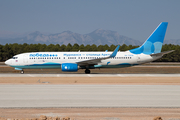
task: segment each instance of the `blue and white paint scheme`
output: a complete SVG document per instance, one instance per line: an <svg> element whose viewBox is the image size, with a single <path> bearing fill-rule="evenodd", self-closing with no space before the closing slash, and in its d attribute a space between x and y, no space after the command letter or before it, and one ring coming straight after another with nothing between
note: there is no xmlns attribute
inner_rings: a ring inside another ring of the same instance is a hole
<svg viewBox="0 0 180 120"><path fill-rule="evenodd" d="M119 44L116 49L112 52L104 51L106 52L79 52L81 51L75 52L40 52L24 53L16 55L12 58L6 61L5 64L15 68L17 70L21 70L21 73L24 73L23 69L41 69L54 68L58 68L62 70L62 71L71 72L75 72L79 70L77 69L85 69L85 73L90 73L89 69L100 68L113 68L128 67L145 63L150 62L156 60L160 58L165 54L169 53L174 51L161 52L161 50L165 35L168 24L167 22L163 22L159 24L159 25L144 43L143 45L135 49L130 50L123 52L118 51L120 46Z"/></svg>

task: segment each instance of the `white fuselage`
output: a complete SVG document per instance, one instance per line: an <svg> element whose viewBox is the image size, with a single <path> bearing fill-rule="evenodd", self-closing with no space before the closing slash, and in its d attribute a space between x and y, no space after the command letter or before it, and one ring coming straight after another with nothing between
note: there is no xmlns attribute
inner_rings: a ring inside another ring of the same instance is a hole
<svg viewBox="0 0 180 120"><path fill-rule="evenodd" d="M12 58L6 61L6 65L7 64L10 66L21 69L33 69L40 68L38 69L49 68L61 68L61 64L66 63L76 63L88 60L101 58L106 57L108 57L113 52L34 52L30 53L25 53L16 55ZM124 52L117 52L116 56L115 57L102 60L97 64L92 66L92 67L97 68L101 68L106 67L110 68L117 67L127 67L144 63L156 60L157 59L161 57L157 56L159 57L153 57L149 55L141 54L133 54L128 51ZM79 66L79 68L83 68L83 66Z"/></svg>

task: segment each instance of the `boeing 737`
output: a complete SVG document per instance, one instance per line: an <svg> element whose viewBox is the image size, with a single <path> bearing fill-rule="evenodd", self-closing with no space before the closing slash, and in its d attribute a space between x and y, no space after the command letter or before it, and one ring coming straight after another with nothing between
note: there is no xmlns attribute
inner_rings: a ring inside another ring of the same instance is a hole
<svg viewBox="0 0 180 120"><path fill-rule="evenodd" d="M65 72L75 72L79 70L77 69L85 69L85 73L88 74L90 73L90 69L101 68L115 68L128 67L136 65L138 65L156 60L160 58L165 54L167 54L171 52L173 52L173 50L164 52L161 52L162 47L166 31L168 24L168 22L163 22L159 24L159 25L148 38L140 47L130 50L123 52L119 51L119 49L120 45L119 44L113 52L104 51L106 52L52 52L40 52L24 53L13 56L14 57L5 61L5 64L15 68L15 70L21 70L22 75L24 73L23 69L50 69L55 68L60 69Z"/></svg>

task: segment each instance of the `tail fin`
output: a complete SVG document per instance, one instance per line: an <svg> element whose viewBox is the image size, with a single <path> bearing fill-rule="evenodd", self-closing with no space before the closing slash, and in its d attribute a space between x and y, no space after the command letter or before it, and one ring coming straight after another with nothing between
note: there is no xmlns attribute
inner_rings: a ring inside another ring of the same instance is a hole
<svg viewBox="0 0 180 120"><path fill-rule="evenodd" d="M163 22L159 24L159 25L149 37L145 42L143 45L138 48L130 50L128 50L132 53L137 54L145 53L143 54L150 54L155 53L153 54L160 53L161 51L162 46L164 39L165 35L168 24L168 22Z"/></svg>

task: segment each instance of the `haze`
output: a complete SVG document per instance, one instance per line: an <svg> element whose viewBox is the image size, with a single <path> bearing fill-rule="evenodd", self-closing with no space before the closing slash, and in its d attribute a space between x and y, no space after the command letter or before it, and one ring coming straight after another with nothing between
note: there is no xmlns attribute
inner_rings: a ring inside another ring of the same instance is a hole
<svg viewBox="0 0 180 120"><path fill-rule="evenodd" d="M180 39L179 31L180 27L179 20L180 22L180 6L179 8L180 2L179 0L153 0L149 1L139 0L133 1L135 0L74 0L37 0L18 0L14 1L10 0L0 0L0 30L1 34L11 33L24 33L28 32L39 31L43 33L58 33L69 30L75 32L75 33L86 34L100 28L107 30L117 31L120 35L124 35L139 41L145 41L151 33L157 27L160 22L169 22L167 33L165 39Z"/></svg>

